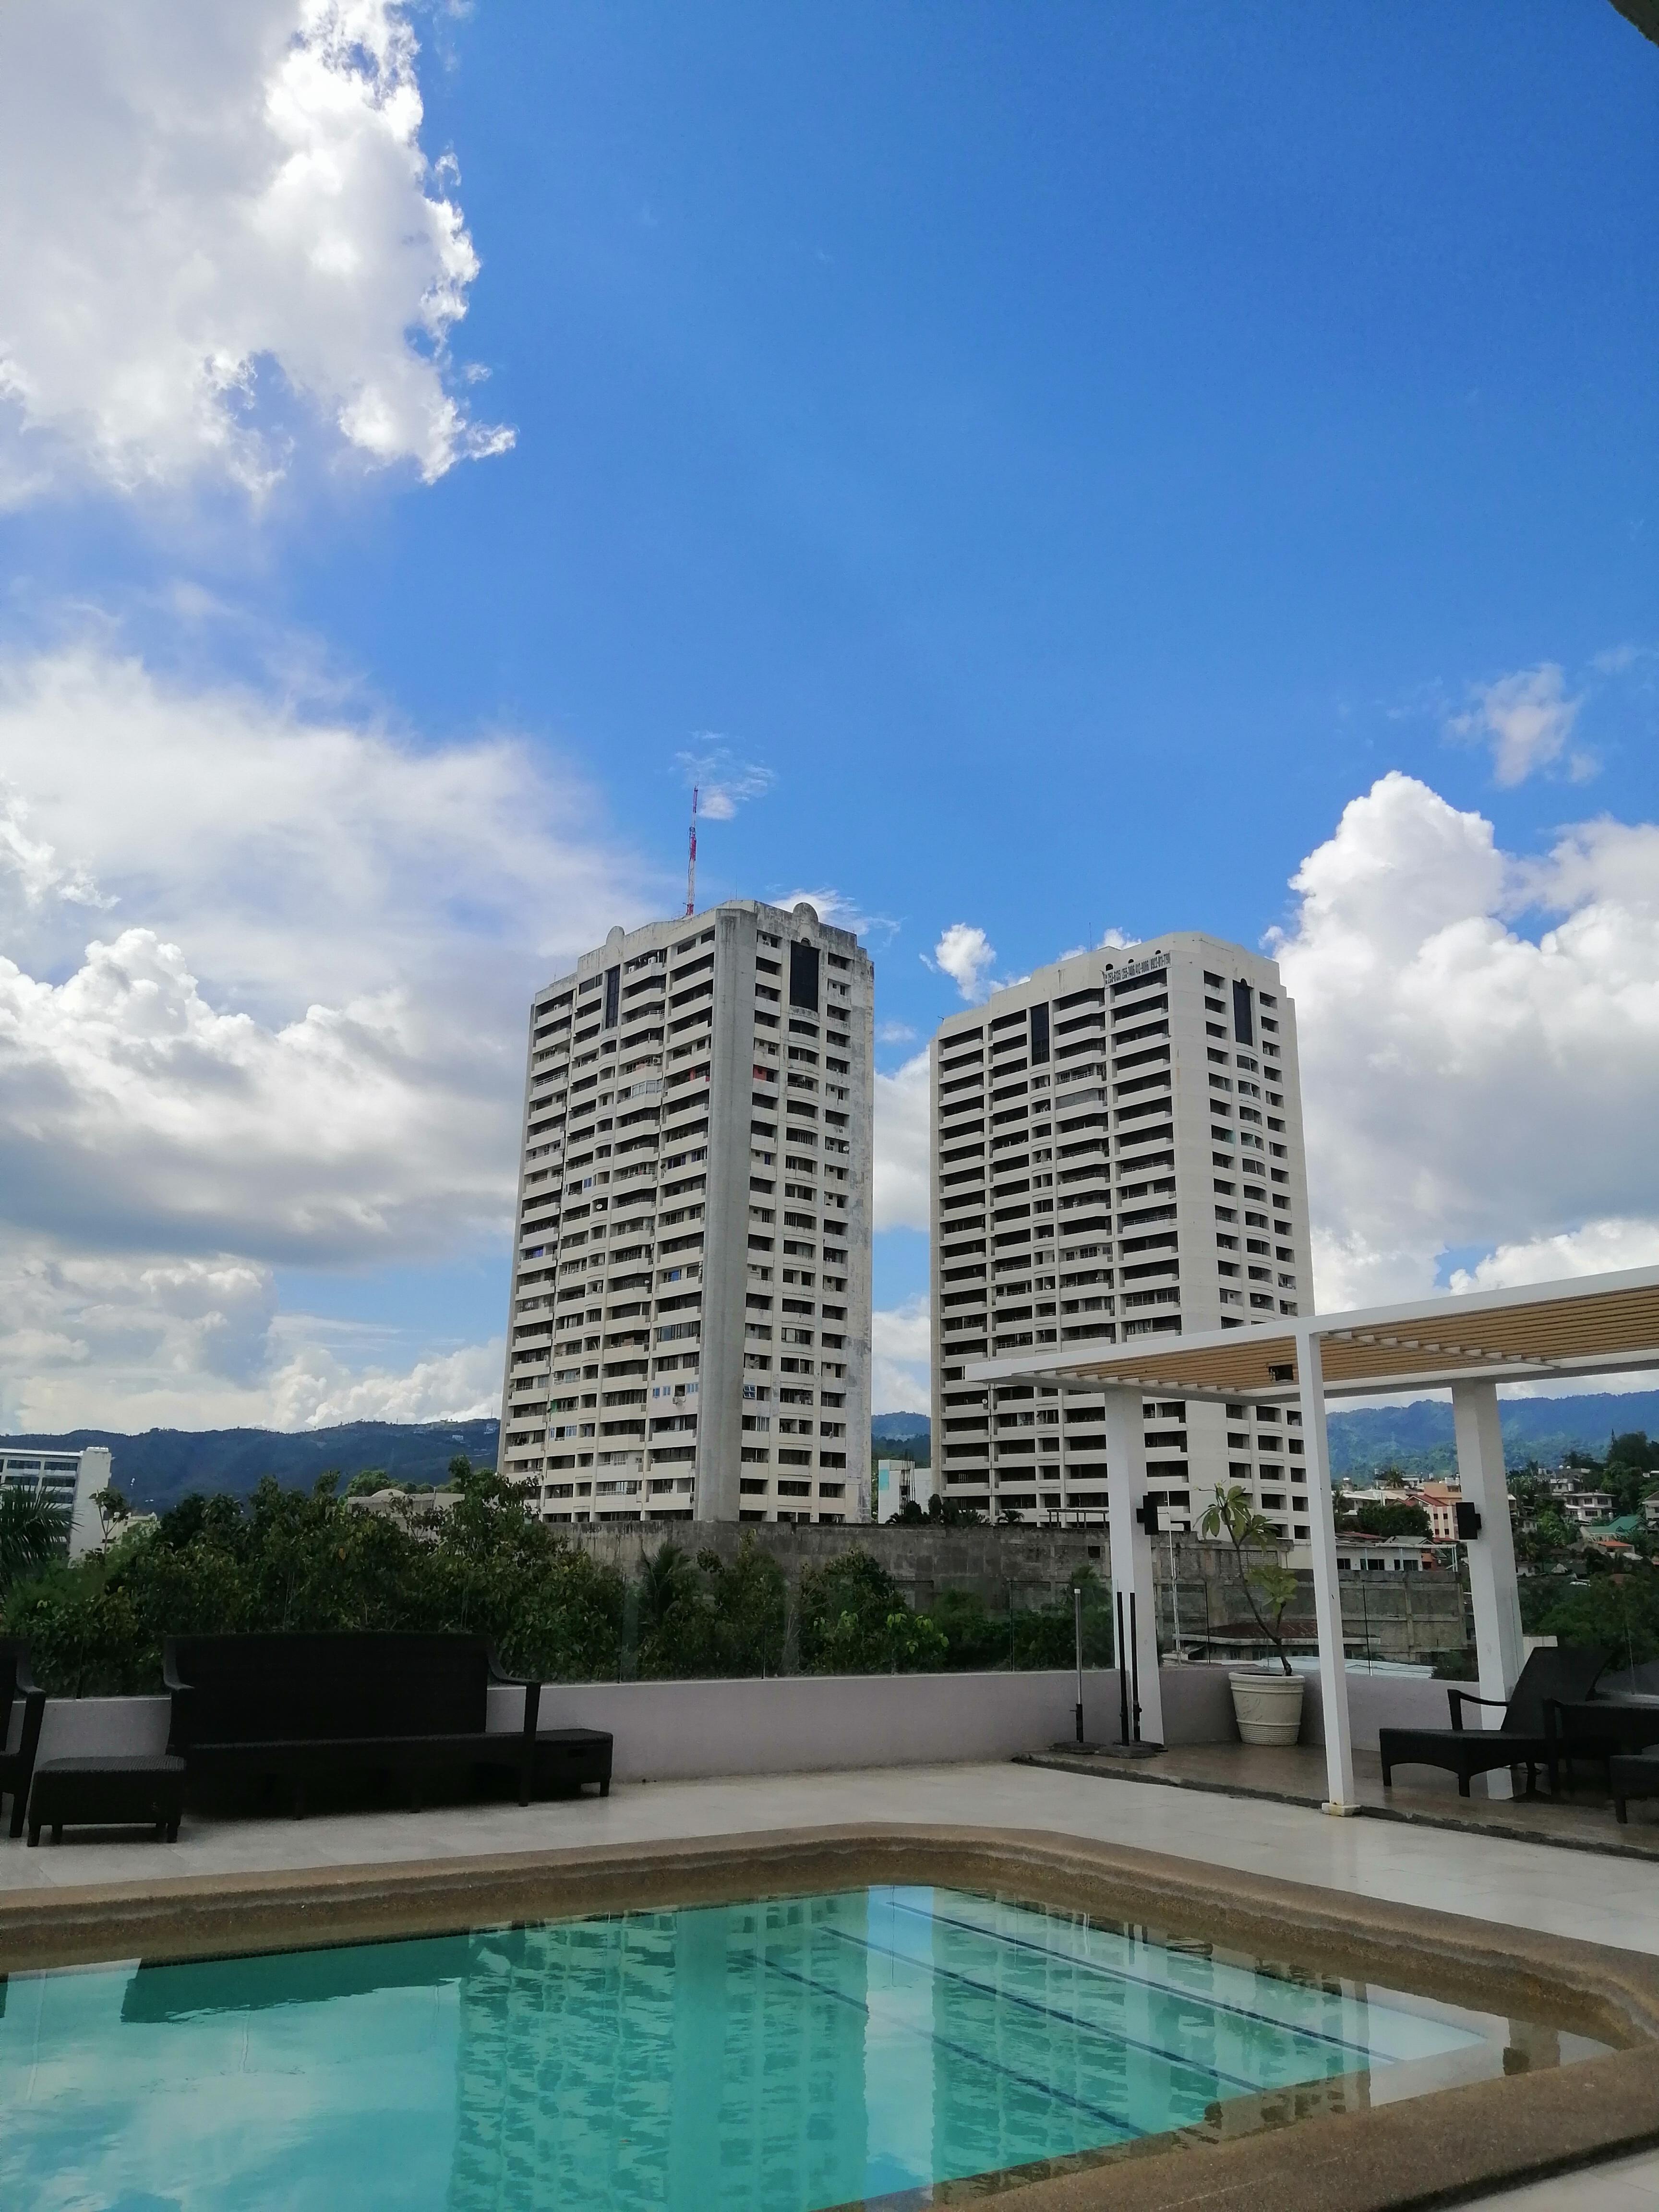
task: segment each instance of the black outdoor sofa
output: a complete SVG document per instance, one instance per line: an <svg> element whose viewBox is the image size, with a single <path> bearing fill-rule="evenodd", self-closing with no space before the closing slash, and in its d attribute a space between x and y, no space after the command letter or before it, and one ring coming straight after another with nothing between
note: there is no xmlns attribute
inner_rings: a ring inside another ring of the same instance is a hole
<svg viewBox="0 0 1659 2212"><path fill-rule="evenodd" d="M45 1711L46 1694L33 1681L29 1668L27 1644L16 1638L0 1638L0 1799L9 1793L12 1802L9 1832L13 1839L21 1836ZM20 1699L23 1705L17 1747L8 1750L14 1717Z"/></svg>
<svg viewBox="0 0 1659 2212"><path fill-rule="evenodd" d="M307 1785L320 1777L402 1776L418 1807L426 1778L437 1773L491 1770L512 1776L520 1805L529 1803L532 1792L597 1784L601 1796L609 1795L613 1743L611 1734L591 1729L538 1728L540 1684L504 1673L490 1644L480 1636L388 1633L276 1634L170 1637L164 1644L163 1674L173 1700L167 1754L184 1759L191 1784L235 1777L286 1782L296 1816L304 1814ZM492 1686L523 1691L523 1717L517 1729L489 1729L489 1694Z"/></svg>
<svg viewBox="0 0 1659 2212"><path fill-rule="evenodd" d="M1455 1686L1448 1687L1451 1723L1449 1729L1382 1729L1378 1732L1382 1785L1390 1788L1395 1765L1426 1765L1455 1773L1460 1795L1468 1796L1473 1775L1518 1765L1527 1768L1527 1794L1535 1795L1537 1767L1547 1767L1553 1792L1559 1788L1562 1744L1546 1707L1587 1701L1608 1655L1594 1648L1542 1647L1528 1657L1497 1729L1464 1728L1463 1706L1498 1705Z"/></svg>

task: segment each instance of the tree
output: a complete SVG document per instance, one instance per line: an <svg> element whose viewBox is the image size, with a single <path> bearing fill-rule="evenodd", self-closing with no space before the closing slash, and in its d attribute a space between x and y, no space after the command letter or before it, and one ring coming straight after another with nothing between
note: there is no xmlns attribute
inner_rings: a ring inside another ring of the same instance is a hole
<svg viewBox="0 0 1659 2212"><path fill-rule="evenodd" d="M70 1515L63 1506L22 1484L0 1484L0 1594L25 1578L36 1574L67 1551Z"/></svg>
<svg viewBox="0 0 1659 2212"><path fill-rule="evenodd" d="M1282 1631L1283 1615L1297 1589L1296 1577L1278 1564L1278 1537L1241 1486L1217 1486L1214 1501L1201 1517L1200 1532L1212 1540L1224 1534L1232 1548L1236 1570L1250 1612L1286 1676L1293 1673L1285 1651ZM1250 1563L1246 1556L1251 1550L1270 1553L1272 1558Z"/></svg>
<svg viewBox="0 0 1659 2212"><path fill-rule="evenodd" d="M1610 1654L1610 1665L1618 1668L1638 1665L1659 1656L1659 1594L1655 1577L1644 1569L1633 1575L1604 1572L1585 1582L1565 1586L1552 1582L1522 1585L1523 1622L1529 1632L1554 1636L1562 1645L1600 1647Z"/></svg>
<svg viewBox="0 0 1659 2212"><path fill-rule="evenodd" d="M800 1650L803 1671L824 1674L910 1671L939 1665L949 1651L945 1636L926 1615L913 1613L893 1577L869 1553L856 1548L800 1575Z"/></svg>
<svg viewBox="0 0 1659 2212"><path fill-rule="evenodd" d="M119 1489L112 1485L93 1494L91 1501L100 1517L100 1532L106 1542L114 1527L130 1518L131 1509L127 1499Z"/></svg>
<svg viewBox="0 0 1659 2212"><path fill-rule="evenodd" d="M1352 1516L1345 1516L1344 1525L1381 1538L1407 1536L1430 1537L1431 1519L1423 1506L1403 1501L1385 1502L1367 1500L1358 1504Z"/></svg>
<svg viewBox="0 0 1659 2212"><path fill-rule="evenodd" d="M927 1516L930 1522L948 1527L985 1525L985 1516L976 1510L942 1497L936 1492L929 1500Z"/></svg>

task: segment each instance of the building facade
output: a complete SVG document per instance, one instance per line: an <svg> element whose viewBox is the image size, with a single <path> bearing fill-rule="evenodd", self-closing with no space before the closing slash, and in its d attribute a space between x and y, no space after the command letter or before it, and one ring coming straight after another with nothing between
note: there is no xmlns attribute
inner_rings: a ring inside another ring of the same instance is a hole
<svg viewBox="0 0 1659 2212"><path fill-rule="evenodd" d="M1103 1522L1107 1498L1103 1398L1028 1383L974 1387L963 1379L969 1360L1210 1329L1311 1309L1311 1266L1294 1010L1272 960L1200 933L1174 933L1132 948L1102 948L1070 956L945 1021L932 1045L933 1454L943 1497L998 1517ZM1297 1411L1194 1401L1146 1404L1147 1464L1165 1528L1190 1526L1221 1484L1243 1486L1277 1533L1293 1541L1310 1532Z"/></svg>
<svg viewBox="0 0 1659 2212"><path fill-rule="evenodd" d="M88 1446L78 1452L15 1448L0 1452L0 1487L23 1489L58 1507L64 1515L69 1558L78 1559L103 1543L103 1521L94 1501L96 1493L109 1487L112 1480L111 1452L106 1446Z"/></svg>
<svg viewBox="0 0 1659 2212"><path fill-rule="evenodd" d="M814 909L733 901L697 915L611 934L533 1001L502 1419L502 1471L537 1486L542 1514L550 1521L845 1521L868 1515L873 966L854 935L823 924Z"/></svg>
<svg viewBox="0 0 1659 2212"><path fill-rule="evenodd" d="M906 1458L879 1458L876 1463L874 1519L881 1522L897 1516L908 1504L914 1504L926 1513L936 1492L933 1467L918 1465Z"/></svg>

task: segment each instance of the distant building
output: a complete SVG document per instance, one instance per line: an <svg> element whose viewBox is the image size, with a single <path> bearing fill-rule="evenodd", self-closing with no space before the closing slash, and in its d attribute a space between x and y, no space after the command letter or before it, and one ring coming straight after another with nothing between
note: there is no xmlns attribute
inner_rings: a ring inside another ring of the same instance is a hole
<svg viewBox="0 0 1659 2212"><path fill-rule="evenodd" d="M1416 1571L1441 1564L1421 1538L1372 1536L1357 1533L1338 1535L1336 1541L1339 1571L1361 1573ZM1310 1554L1293 1551L1289 1560L1291 1567L1311 1566Z"/></svg>
<svg viewBox="0 0 1659 2212"><path fill-rule="evenodd" d="M553 1522L666 1521L846 1522L868 1512L873 969L857 937L824 923L805 902L790 910L733 899L708 911L612 933L532 1002L500 1463L508 1479L534 1485L539 1516Z"/></svg>
<svg viewBox="0 0 1659 2212"><path fill-rule="evenodd" d="M1429 1517L1431 1539L1437 1542L1453 1542L1457 1539L1456 1510L1462 1501L1461 1485L1454 1480L1436 1480L1417 1485L1410 1493L1409 1501L1420 1506Z"/></svg>
<svg viewBox="0 0 1659 2212"><path fill-rule="evenodd" d="M25 1489L65 1510L69 1519L69 1558L76 1559L100 1546L104 1540L103 1522L93 1500L96 1493L111 1486L112 1459L107 1446L88 1446L77 1453L35 1449L0 1452L0 1487Z"/></svg>
<svg viewBox="0 0 1659 2212"><path fill-rule="evenodd" d="M964 1369L988 1355L1043 1361L1143 1339L1154 1353L1174 1337L1311 1311L1311 1268L1294 1012L1275 963L1250 951L1198 933L1176 932L1142 945L1072 953L943 1023L932 1051L933 1453L944 1497L990 1516L1101 1526L1107 1506L1104 1399L1030 1379L975 1384ZM1298 1408L1148 1397L1144 1405L1149 1492L1177 1532L1194 1523L1220 1485L1242 1486L1279 1535L1306 1540L1312 1527Z"/></svg>
<svg viewBox="0 0 1659 2212"><path fill-rule="evenodd" d="M1615 1503L1611 1493L1603 1490L1583 1489L1568 1492L1562 1502L1565 1516L1580 1528L1605 1523L1612 1520Z"/></svg>
<svg viewBox="0 0 1659 2212"><path fill-rule="evenodd" d="M905 1458L883 1458L877 1462L876 1520L884 1522L899 1516L906 1504L914 1502L925 1513L935 1493L933 1469L928 1466L919 1466Z"/></svg>

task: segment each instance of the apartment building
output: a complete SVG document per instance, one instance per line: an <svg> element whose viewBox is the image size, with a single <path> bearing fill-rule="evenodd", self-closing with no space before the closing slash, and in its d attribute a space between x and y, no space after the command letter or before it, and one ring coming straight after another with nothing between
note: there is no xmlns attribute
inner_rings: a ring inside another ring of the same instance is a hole
<svg viewBox="0 0 1659 2212"><path fill-rule="evenodd" d="M19 1489L58 1508L63 1514L69 1558L79 1559L103 1542L103 1521L93 1499L98 1492L110 1487L112 1479L112 1453L107 1446L94 1445L74 1451L12 1446L0 1452L0 1489Z"/></svg>
<svg viewBox="0 0 1659 2212"><path fill-rule="evenodd" d="M736 1520L830 1522L868 1516L873 966L854 935L823 924L815 910L733 900L701 915L612 933L533 1000L503 1402L502 1471L536 1486L543 1516L555 1522Z"/></svg>
<svg viewBox="0 0 1659 2212"><path fill-rule="evenodd" d="M1311 1309L1311 1272L1294 1010L1272 960L1200 933L1175 933L1130 949L1103 948L1070 956L944 1023L932 1045L933 1450L944 1497L994 1516L1073 1524L1106 1518L1104 1399L1031 1381L987 1389L963 1381L968 1361L1209 1330ZM1219 1484L1244 1486L1276 1531L1295 1541L1311 1529L1297 1409L1172 1399L1146 1403L1147 1466L1165 1528L1193 1524Z"/></svg>

